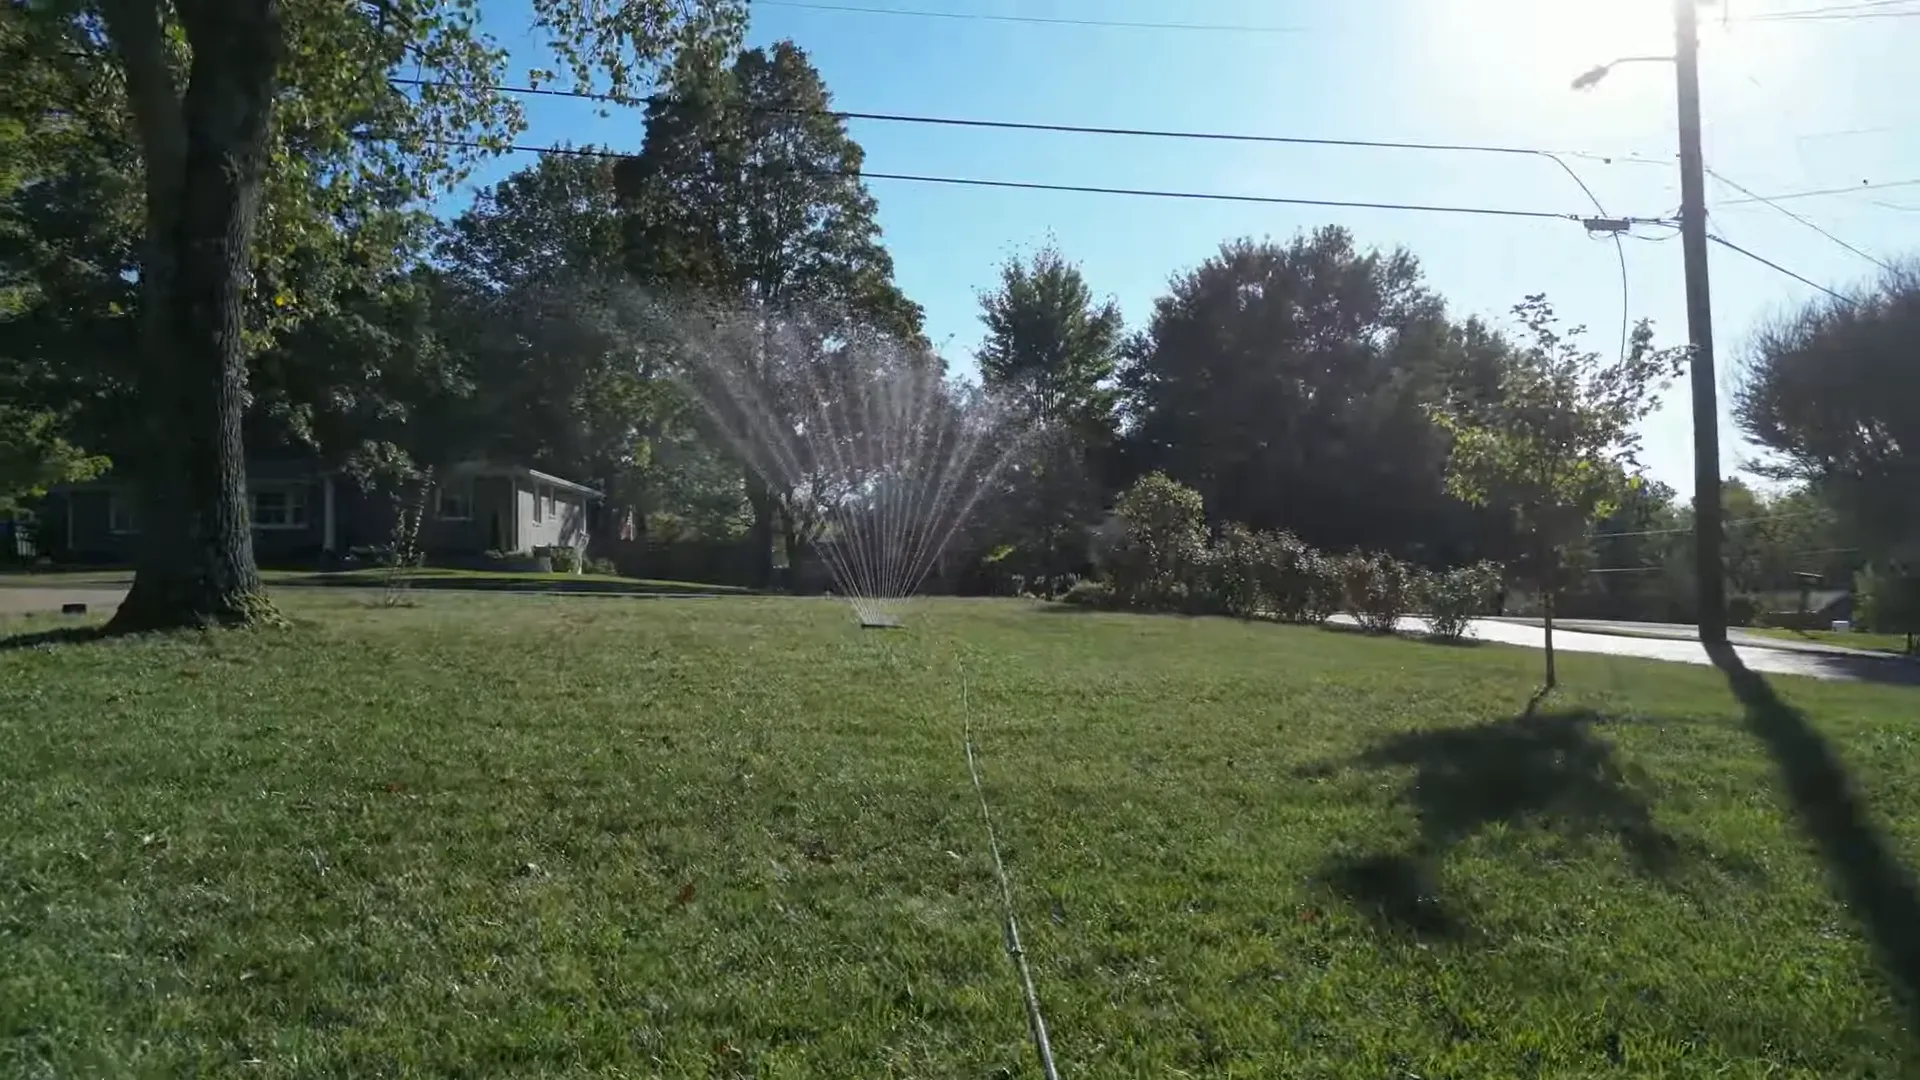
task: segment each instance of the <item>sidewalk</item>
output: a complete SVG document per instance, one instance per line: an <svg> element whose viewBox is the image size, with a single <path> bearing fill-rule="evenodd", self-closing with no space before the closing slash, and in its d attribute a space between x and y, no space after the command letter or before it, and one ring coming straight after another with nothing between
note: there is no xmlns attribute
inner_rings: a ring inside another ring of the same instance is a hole
<svg viewBox="0 0 1920 1080"><path fill-rule="evenodd" d="M1555 619L1555 629L1575 632L1682 641L1698 641L1698 628L1690 624L1648 623L1577 619ZM1907 659L1897 654L1877 650L1859 649L1819 642L1799 641L1751 632L1745 628L1733 627L1728 630L1729 643L1740 647L1833 656L1866 657L1900 660ZM1489 620L1538 627L1543 625L1538 617L1498 616Z"/></svg>

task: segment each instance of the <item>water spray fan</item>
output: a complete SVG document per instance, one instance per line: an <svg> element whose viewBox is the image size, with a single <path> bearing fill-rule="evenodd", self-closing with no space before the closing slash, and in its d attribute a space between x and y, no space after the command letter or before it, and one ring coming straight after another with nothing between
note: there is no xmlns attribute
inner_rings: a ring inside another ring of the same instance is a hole
<svg viewBox="0 0 1920 1080"><path fill-rule="evenodd" d="M819 556L863 628L902 628L904 602L920 587L1021 437L1023 429L979 389L950 380L938 355L882 336L802 318L773 318L757 312L719 319L687 342L687 380L725 438L758 478L792 530Z"/></svg>

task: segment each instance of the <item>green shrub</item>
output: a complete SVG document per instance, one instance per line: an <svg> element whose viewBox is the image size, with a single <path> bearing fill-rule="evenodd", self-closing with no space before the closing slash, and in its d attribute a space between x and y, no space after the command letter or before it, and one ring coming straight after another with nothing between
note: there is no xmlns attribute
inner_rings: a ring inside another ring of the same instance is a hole
<svg viewBox="0 0 1920 1080"><path fill-rule="evenodd" d="M591 557L584 560L583 568L586 573L603 576L618 576L620 572L618 566L610 559L598 557Z"/></svg>
<svg viewBox="0 0 1920 1080"><path fill-rule="evenodd" d="M1400 618L1410 613L1420 604L1424 591L1424 571L1383 554L1371 555L1355 553L1337 558L1337 574L1343 588L1347 609L1365 630L1377 633L1389 633L1394 631Z"/></svg>
<svg viewBox="0 0 1920 1080"><path fill-rule="evenodd" d="M1073 605L1099 609L1107 609L1114 606L1114 598L1112 592L1104 582L1089 579L1076 582L1060 596L1060 602Z"/></svg>
<svg viewBox="0 0 1920 1080"><path fill-rule="evenodd" d="M570 545L554 545L534 548L532 554L535 559L546 558L552 571L560 573L578 573L582 565L582 555L581 550Z"/></svg>
<svg viewBox="0 0 1920 1080"><path fill-rule="evenodd" d="M1242 617L1267 616L1290 622L1318 624L1339 610L1340 583L1331 576L1334 563L1289 532L1253 532L1237 525L1229 525L1210 551L1205 578L1213 608Z"/></svg>
<svg viewBox="0 0 1920 1080"><path fill-rule="evenodd" d="M1906 567L1875 566L1862 571L1856 578L1854 621L1863 629L1881 633L1900 633L1913 634L1920 631L1920 576L1909 572Z"/></svg>
<svg viewBox="0 0 1920 1080"><path fill-rule="evenodd" d="M1198 603L1209 611L1245 618L1257 617L1270 611L1277 556L1273 534L1253 532L1234 522L1228 525L1208 551L1201 567Z"/></svg>
<svg viewBox="0 0 1920 1080"><path fill-rule="evenodd" d="M1472 618L1485 612L1489 608L1502 580L1502 572L1498 566L1485 562L1430 575L1427 580L1426 597L1430 623L1429 636L1446 641L1458 641L1465 637Z"/></svg>
<svg viewBox="0 0 1920 1080"><path fill-rule="evenodd" d="M1727 621L1730 626L1741 627L1753 626L1760 613L1760 605L1754 597L1741 595L1730 597L1727 603Z"/></svg>
<svg viewBox="0 0 1920 1080"><path fill-rule="evenodd" d="M1150 609L1184 608L1190 592L1189 583L1205 562L1204 506L1198 493L1156 471L1142 478L1118 498L1115 511L1123 531L1111 554L1110 583L1116 598L1126 605Z"/></svg>
<svg viewBox="0 0 1920 1080"><path fill-rule="evenodd" d="M1820 612L1786 611L1761 612L1757 616L1753 625L1760 627L1785 629L1799 631L1825 630L1829 628L1831 620Z"/></svg>
<svg viewBox="0 0 1920 1080"><path fill-rule="evenodd" d="M1342 608L1343 587L1337 560L1318 551L1289 532L1274 533L1271 591L1275 616L1285 621L1315 625L1323 623Z"/></svg>
<svg viewBox="0 0 1920 1080"><path fill-rule="evenodd" d="M361 565L383 567L394 567L397 562L394 546L387 544L349 547L347 554L347 562L351 565ZM416 559L415 566L420 565L420 560Z"/></svg>

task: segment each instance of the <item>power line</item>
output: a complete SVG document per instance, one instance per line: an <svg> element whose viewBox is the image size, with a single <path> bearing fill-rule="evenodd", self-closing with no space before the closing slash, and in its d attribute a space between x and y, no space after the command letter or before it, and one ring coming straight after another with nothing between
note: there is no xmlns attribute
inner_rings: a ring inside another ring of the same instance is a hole
<svg viewBox="0 0 1920 1080"><path fill-rule="evenodd" d="M811 2L807 0L750 0L750 6L783 8L877 15L1088 27L1235 33L1294 34L1308 32L1308 28L1270 25L1154 22L1016 15L979 12L959 12L922 9L884 8L832 3Z"/></svg>
<svg viewBox="0 0 1920 1080"><path fill-rule="evenodd" d="M1739 21L1769 21L1779 19L1790 19L1804 16L1864 12L1895 7L1905 4L1911 4L1914 0L1859 0L1859 2L1810 8L1784 9L1744 17Z"/></svg>
<svg viewBox="0 0 1920 1080"><path fill-rule="evenodd" d="M1720 205L1725 206L1759 203L1774 203L1805 198L1850 194L1862 192L1904 187L1920 186L1920 178L1878 183L1864 183L1854 186L1808 190L1768 196L1723 201Z"/></svg>
<svg viewBox="0 0 1920 1080"><path fill-rule="evenodd" d="M1747 196L1755 199L1819 234L1844 249L1884 269L1890 271L1894 268L1888 263L1841 239L1829 231L1798 213L1778 204L1777 200L1770 200L1737 183L1708 167L1704 172L1716 180Z"/></svg>
<svg viewBox="0 0 1920 1080"><path fill-rule="evenodd" d="M1761 15L1734 19L1733 21L1754 24L1845 23L1879 19L1892 19L1920 17L1920 10L1900 10L1896 11L1866 11L1854 13L1832 12L1828 13L1810 12L1794 14Z"/></svg>
<svg viewBox="0 0 1920 1080"><path fill-rule="evenodd" d="M1544 149L1498 145L1330 138L1007 121L844 110L818 110L840 119L971 128L1246 143L1472 153L1535 157L1550 161L1569 177L1594 206L1600 220L1611 217L1590 186L1559 154ZM489 84L464 87L477 90L604 101L624 105L642 105L643 101L625 96L576 90ZM1620 352L1623 358L1628 346L1630 319L1630 284L1620 229L1607 230L1614 244L1621 282ZM396 78L391 81L403 85L462 86L429 80ZM928 182L973 183L966 180L922 178ZM1626 225L1657 223L1627 217ZM1583 152L1582 156L1609 162L1613 159ZM1110 190L1116 194L1148 194L1129 190Z"/></svg>
<svg viewBox="0 0 1920 1080"><path fill-rule="evenodd" d="M1856 302L1850 298L1732 242L1714 234L1709 234L1708 239L1824 293L1833 298L1850 306L1855 306Z"/></svg>
<svg viewBox="0 0 1920 1080"><path fill-rule="evenodd" d="M842 119L962 127L1209 141L1446 152L1470 152L1541 157L1550 159L1571 156L1611 162L1614 158L1587 151L1560 151L1507 145L1292 136L1168 129L1134 128L946 117L897 113L818 109L817 113ZM468 84L396 77L389 80L397 85L418 86L584 99L633 106L645 106L645 100L625 96L577 90L496 84ZM792 107L789 112L816 112Z"/></svg>
<svg viewBox="0 0 1920 1080"><path fill-rule="evenodd" d="M1587 184L1564 159L1574 157L1608 164L1623 163L1666 166L1669 162L1575 150L1557 150L1509 145L1275 135L1174 129L1137 128L981 119L851 110L817 110L838 119L987 129L1037 131L1131 137L1265 144L1467 153L1538 157L1554 162L1583 190L1603 218L1608 216ZM599 92L503 84L465 84L439 80L393 77L389 81L397 85L467 90L589 100L638 107L648 104L645 99ZM1783 201L1920 185L1920 178L1847 187L1809 190L1762 196L1716 173L1715 177L1748 197L1720 201L1719 206L1775 204ZM1626 218L1630 224L1671 224L1663 218ZM1828 238L1869 259L1873 258L1828 234ZM1795 215L1802 223L1823 232L1819 227Z"/></svg>
<svg viewBox="0 0 1920 1080"><path fill-rule="evenodd" d="M838 175L856 178L964 186L1226 202L1454 214L1581 222L1590 220L1579 214L1505 208L1376 202L1112 187L879 172L863 170L823 171L818 175ZM520 144L495 144L458 140L428 139L428 144L452 148L517 153L551 154L619 159L635 155L591 148L543 147Z"/></svg>

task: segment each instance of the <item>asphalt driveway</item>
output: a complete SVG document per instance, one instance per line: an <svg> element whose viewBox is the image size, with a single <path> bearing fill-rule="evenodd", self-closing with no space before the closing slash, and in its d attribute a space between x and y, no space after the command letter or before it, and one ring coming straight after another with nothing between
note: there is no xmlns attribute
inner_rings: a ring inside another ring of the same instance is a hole
<svg viewBox="0 0 1920 1080"><path fill-rule="evenodd" d="M0 616L15 616L25 614L58 613L66 603L86 603L91 612L108 612L117 607L128 591L123 587L79 586L64 587L54 586L20 586L0 588Z"/></svg>

